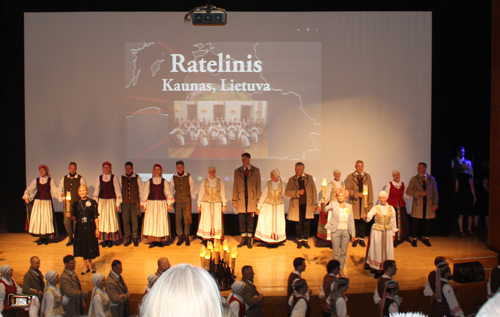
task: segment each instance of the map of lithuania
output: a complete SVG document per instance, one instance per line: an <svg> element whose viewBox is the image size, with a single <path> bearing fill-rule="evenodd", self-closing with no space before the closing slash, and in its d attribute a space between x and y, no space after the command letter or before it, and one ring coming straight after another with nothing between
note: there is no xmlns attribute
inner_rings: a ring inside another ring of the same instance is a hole
<svg viewBox="0 0 500 317"><path fill-rule="evenodd" d="M149 43L126 43L126 69L125 94L129 103L129 111L136 111L153 106L168 110L168 102L175 100L227 100L268 101L268 124L267 128L269 144L268 154L269 158L295 160L320 159L321 123L321 43L304 43L238 42L198 43L182 51L172 48L161 42ZM243 67L233 67L235 61L242 61ZM142 97L151 103L137 102L137 97ZM190 65L196 65L196 71L191 71ZM202 91L198 87L211 87ZM156 100L166 100L161 104ZM172 89L180 86L179 90Z"/></svg>

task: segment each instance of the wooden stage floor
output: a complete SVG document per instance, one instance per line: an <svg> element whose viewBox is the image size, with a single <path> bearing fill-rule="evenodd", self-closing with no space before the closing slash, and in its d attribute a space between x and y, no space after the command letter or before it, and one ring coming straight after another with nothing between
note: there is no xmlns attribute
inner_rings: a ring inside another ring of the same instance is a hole
<svg viewBox="0 0 500 317"><path fill-rule="evenodd" d="M323 277L326 273L326 264L332 257L332 251L327 247L314 247L315 238L309 238L310 249L297 249L295 240L289 240L282 246L277 249L268 249L257 242L251 250L245 247L237 250L236 273L237 279L241 279L241 266L252 265L256 274L254 283L265 296L285 296L288 275L293 269L292 261L296 257L305 257L307 268L303 275L316 296L319 293ZM461 239L455 236L449 237L435 237L431 239L432 247L426 247L419 240L419 247L413 248L408 241L394 249L398 269L395 279L399 281L401 291L423 289L428 273L434 268L433 261L436 256L445 256L451 264L458 262L458 258L477 257L493 257L497 255L475 236ZM198 266L200 262L199 255L201 240L193 239L190 247L175 245L176 240L169 240L170 245L160 248L149 249L147 243L142 243L136 248L131 245L127 247L121 245L100 249L101 256L95 260L94 265L97 272L108 275L112 260L119 259L123 264L123 276L132 294L142 294L147 284L147 276L154 273L157 268L157 259L163 256L168 257L172 266L181 263L190 263ZM41 260L41 269L44 274L50 268L62 273L63 267L62 257L73 252L72 247L66 247L67 238L59 242L39 246L35 243L36 239L27 234L14 234L2 233L0 237L0 265L9 263L14 269L14 278L20 285L29 266L29 258L36 254ZM371 274L363 269L366 248L349 246L345 272L350 279L349 294L372 293L377 282ZM91 282L91 273L80 277L84 289L91 290L93 286ZM489 277L489 269L497 266L495 258L481 260ZM240 238L228 236L229 246L237 245ZM77 258L77 273L81 271L82 258Z"/></svg>

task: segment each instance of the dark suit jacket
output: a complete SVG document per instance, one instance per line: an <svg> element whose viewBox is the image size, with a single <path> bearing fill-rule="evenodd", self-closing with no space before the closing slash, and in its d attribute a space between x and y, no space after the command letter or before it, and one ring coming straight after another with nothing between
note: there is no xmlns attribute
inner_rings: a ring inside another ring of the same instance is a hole
<svg viewBox="0 0 500 317"><path fill-rule="evenodd" d="M106 292L109 297L111 302L115 304L120 304L117 306L111 306L111 311L114 317L130 316L129 305L130 294L128 293L128 289L125 283L122 279L117 278L113 272L110 272L106 280ZM119 296L123 294L127 295L127 299L123 299Z"/></svg>
<svg viewBox="0 0 500 317"><path fill-rule="evenodd" d="M246 317L263 317L262 299L253 297L260 295L255 286L250 282L244 278L242 280L245 284L246 293L242 296L244 301L250 307L246 311Z"/></svg>
<svg viewBox="0 0 500 317"><path fill-rule="evenodd" d="M39 295L34 293L31 289L35 289L38 291L44 291L45 287L44 277L42 273L40 271L40 276L39 276L31 269L29 269L27 273L24 275L22 288L23 294L34 294L38 296ZM41 302L42 296L39 297L39 298Z"/></svg>
<svg viewBox="0 0 500 317"><path fill-rule="evenodd" d="M65 269L60 276L60 288L62 295L65 295L70 298L67 304L64 305L65 317L77 316L81 316L83 313L82 296L81 285L77 275L76 274L70 275L72 274Z"/></svg>

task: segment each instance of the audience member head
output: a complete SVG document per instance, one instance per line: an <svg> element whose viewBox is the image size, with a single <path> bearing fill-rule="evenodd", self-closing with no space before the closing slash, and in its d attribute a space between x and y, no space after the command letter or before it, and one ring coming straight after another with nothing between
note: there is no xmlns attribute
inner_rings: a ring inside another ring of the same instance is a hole
<svg viewBox="0 0 500 317"><path fill-rule="evenodd" d="M242 267L242 274L243 278L247 279L248 280L253 281L254 276L255 274L252 266L250 266L246 265Z"/></svg>
<svg viewBox="0 0 500 317"><path fill-rule="evenodd" d="M296 271L297 271L300 273L305 271L306 267L305 259L301 257L298 257L294 259L293 264L294 267Z"/></svg>
<svg viewBox="0 0 500 317"><path fill-rule="evenodd" d="M398 281L394 280L390 280L386 282L385 283L386 287L385 287L387 295L388 294L393 295L397 294L399 289L398 286Z"/></svg>
<svg viewBox="0 0 500 317"><path fill-rule="evenodd" d="M295 291L299 293L304 294L307 292L308 288L308 287L307 283L305 279L300 278L294 280L292 285L294 290Z"/></svg>
<svg viewBox="0 0 500 317"><path fill-rule="evenodd" d="M10 281L12 277L13 273L13 270L11 266L6 264L0 267L0 272L1 276L5 278L6 280Z"/></svg>
<svg viewBox="0 0 500 317"><path fill-rule="evenodd" d="M37 271L39 270L41 264L40 259L36 256L32 256L30 259L30 269Z"/></svg>
<svg viewBox="0 0 500 317"><path fill-rule="evenodd" d="M163 273L167 271L171 266L169 262L168 258L164 257L160 257L162 258L159 258L157 263L158 265L158 269Z"/></svg>
<svg viewBox="0 0 500 317"><path fill-rule="evenodd" d="M437 266L439 263L446 262L446 258L441 256L437 256L439 257L436 257L434 261L434 265Z"/></svg>
<svg viewBox="0 0 500 317"><path fill-rule="evenodd" d="M140 316L145 317L193 316L222 317L222 305L220 293L215 281L205 269L187 264L180 264L173 267L163 274L157 281L154 287L145 298L140 307ZM195 304L192 303L196 300Z"/></svg>
<svg viewBox="0 0 500 317"><path fill-rule="evenodd" d="M117 260L113 260L111 265L112 269L113 272L119 275L122 274L123 270L122 264L121 261Z"/></svg>
<svg viewBox="0 0 500 317"><path fill-rule="evenodd" d="M76 266L76 261L74 256L72 255L68 255L63 258L63 262L65 267L65 269L67 269L71 271L74 271Z"/></svg>
<svg viewBox="0 0 500 317"><path fill-rule="evenodd" d="M329 274L331 273L335 275L339 274L340 270L340 262L337 260L330 260L327 265L326 267L327 271L327 274Z"/></svg>
<svg viewBox="0 0 500 317"><path fill-rule="evenodd" d="M394 181L398 183L400 181L401 177L400 172L397 170L393 170L392 172L392 176L394 180Z"/></svg>
<svg viewBox="0 0 500 317"><path fill-rule="evenodd" d="M385 274L391 277L395 275L397 270L396 263L394 260L387 260L383 262L383 269Z"/></svg>

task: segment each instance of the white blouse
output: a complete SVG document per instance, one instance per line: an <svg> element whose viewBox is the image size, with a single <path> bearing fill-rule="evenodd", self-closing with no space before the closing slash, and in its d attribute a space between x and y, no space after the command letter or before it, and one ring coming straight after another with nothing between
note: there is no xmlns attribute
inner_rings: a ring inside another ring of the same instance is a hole
<svg viewBox="0 0 500 317"><path fill-rule="evenodd" d="M40 184L45 185L48 181L48 176L43 177L39 177L34 179L27 188L24 192L22 199L27 199L27 198L31 201L33 200L37 192L37 179L40 179ZM52 197L57 199L60 195L58 185L57 187L53 179L51 178L50 186L50 190Z"/></svg>
<svg viewBox="0 0 500 317"><path fill-rule="evenodd" d="M154 177L150 179L145 183L142 196L143 197L141 205L146 206L147 206L148 197L150 192L150 183L152 180L153 184L157 185L161 184L162 177ZM174 201L174 199L168 182L165 179L164 186L164 193L167 199L167 204L172 204Z"/></svg>

